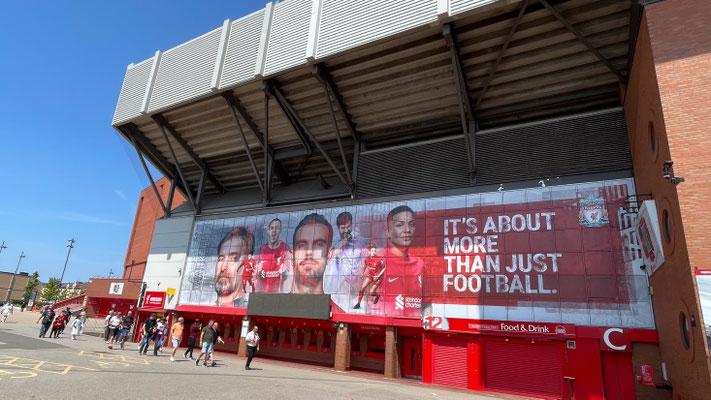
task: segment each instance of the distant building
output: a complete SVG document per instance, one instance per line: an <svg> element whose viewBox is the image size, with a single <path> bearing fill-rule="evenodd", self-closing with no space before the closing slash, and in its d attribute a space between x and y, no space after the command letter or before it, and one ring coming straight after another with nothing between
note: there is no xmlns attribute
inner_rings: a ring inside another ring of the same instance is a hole
<svg viewBox="0 0 711 400"><path fill-rule="evenodd" d="M8 301L21 300L27 283L30 281L31 275L26 272L20 272L15 276L15 280L11 294L8 299L8 291L10 287L13 275L16 275L11 272L6 272L0 271L0 301Z"/></svg>

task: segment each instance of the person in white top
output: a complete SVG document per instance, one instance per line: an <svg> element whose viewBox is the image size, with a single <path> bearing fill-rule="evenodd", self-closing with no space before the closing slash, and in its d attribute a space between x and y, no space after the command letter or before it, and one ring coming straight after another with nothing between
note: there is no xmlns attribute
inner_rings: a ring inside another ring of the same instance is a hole
<svg viewBox="0 0 711 400"><path fill-rule="evenodd" d="M111 334L110 329L109 321L113 316L115 311L111 310L105 318L105 343L108 344L110 335Z"/></svg>
<svg viewBox="0 0 711 400"><path fill-rule="evenodd" d="M112 350L114 342L118 340L120 328L122 322L121 313L117 312L110 318L109 323L110 335L108 348Z"/></svg>
<svg viewBox="0 0 711 400"><path fill-rule="evenodd" d="M255 354L255 351L259 351L259 342L260 338L258 332L258 328L255 324L252 331L250 331L245 337L248 354L248 358L245 367L246 371L251 369L250 365L253 358Z"/></svg>
<svg viewBox="0 0 711 400"><path fill-rule="evenodd" d="M71 326L72 330L71 332L72 340L76 340L76 338L80 333L80 332L83 328L83 320L80 318L76 318L73 322Z"/></svg>
<svg viewBox="0 0 711 400"><path fill-rule="evenodd" d="M1 313L2 313L2 323L6 322L8 315L13 314L14 308L12 303L7 302L3 305Z"/></svg>

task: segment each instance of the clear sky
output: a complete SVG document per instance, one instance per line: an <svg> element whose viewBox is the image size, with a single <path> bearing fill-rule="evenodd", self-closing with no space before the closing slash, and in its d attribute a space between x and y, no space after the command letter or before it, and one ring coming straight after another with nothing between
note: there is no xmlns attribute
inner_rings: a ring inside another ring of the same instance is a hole
<svg viewBox="0 0 711 400"><path fill-rule="evenodd" d="M110 125L127 65L150 58L157 50L166 50L221 26L225 19L236 19L264 7L266 1L227 0L179 1L76 1L5 1L0 8L0 242L8 246L0 254L0 271L14 271L22 250L26 256L20 264L20 271L39 272L41 281L60 276L67 253L67 241L73 237L77 241L70 258L64 281L85 281L92 277L121 273L139 192L149 184L134 151Z"/></svg>

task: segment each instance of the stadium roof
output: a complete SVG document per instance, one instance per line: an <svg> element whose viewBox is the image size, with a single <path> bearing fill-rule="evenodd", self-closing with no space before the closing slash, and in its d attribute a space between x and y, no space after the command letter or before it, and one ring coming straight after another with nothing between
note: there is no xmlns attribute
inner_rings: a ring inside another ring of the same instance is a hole
<svg viewBox="0 0 711 400"><path fill-rule="evenodd" d="M337 179L344 187L353 189L359 152L458 135L466 138L472 173L476 170L473 147L475 134L493 128L617 106L626 81L641 11L636 0L413 0L405 1L290 0L267 4L266 8L224 25L197 38L127 68L112 125L185 194L187 185L194 202L200 194L260 188L267 198L271 185L265 184L265 168L269 168L275 186L284 186L307 180Z"/></svg>

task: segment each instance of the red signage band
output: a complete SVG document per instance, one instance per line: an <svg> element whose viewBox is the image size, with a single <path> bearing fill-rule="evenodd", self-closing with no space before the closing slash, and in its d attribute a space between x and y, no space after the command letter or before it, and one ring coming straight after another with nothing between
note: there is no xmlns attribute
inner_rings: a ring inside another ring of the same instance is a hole
<svg viewBox="0 0 711 400"><path fill-rule="evenodd" d="M567 338L575 337L575 325L560 323L518 322L487 320L475 320L429 316L424 318L423 323L423 327L428 330L441 330L474 333L481 333L507 335L536 336Z"/></svg>
<svg viewBox="0 0 711 400"><path fill-rule="evenodd" d="M166 292L147 291L144 298L143 307L148 307L159 308L163 307L165 300L166 296Z"/></svg>

